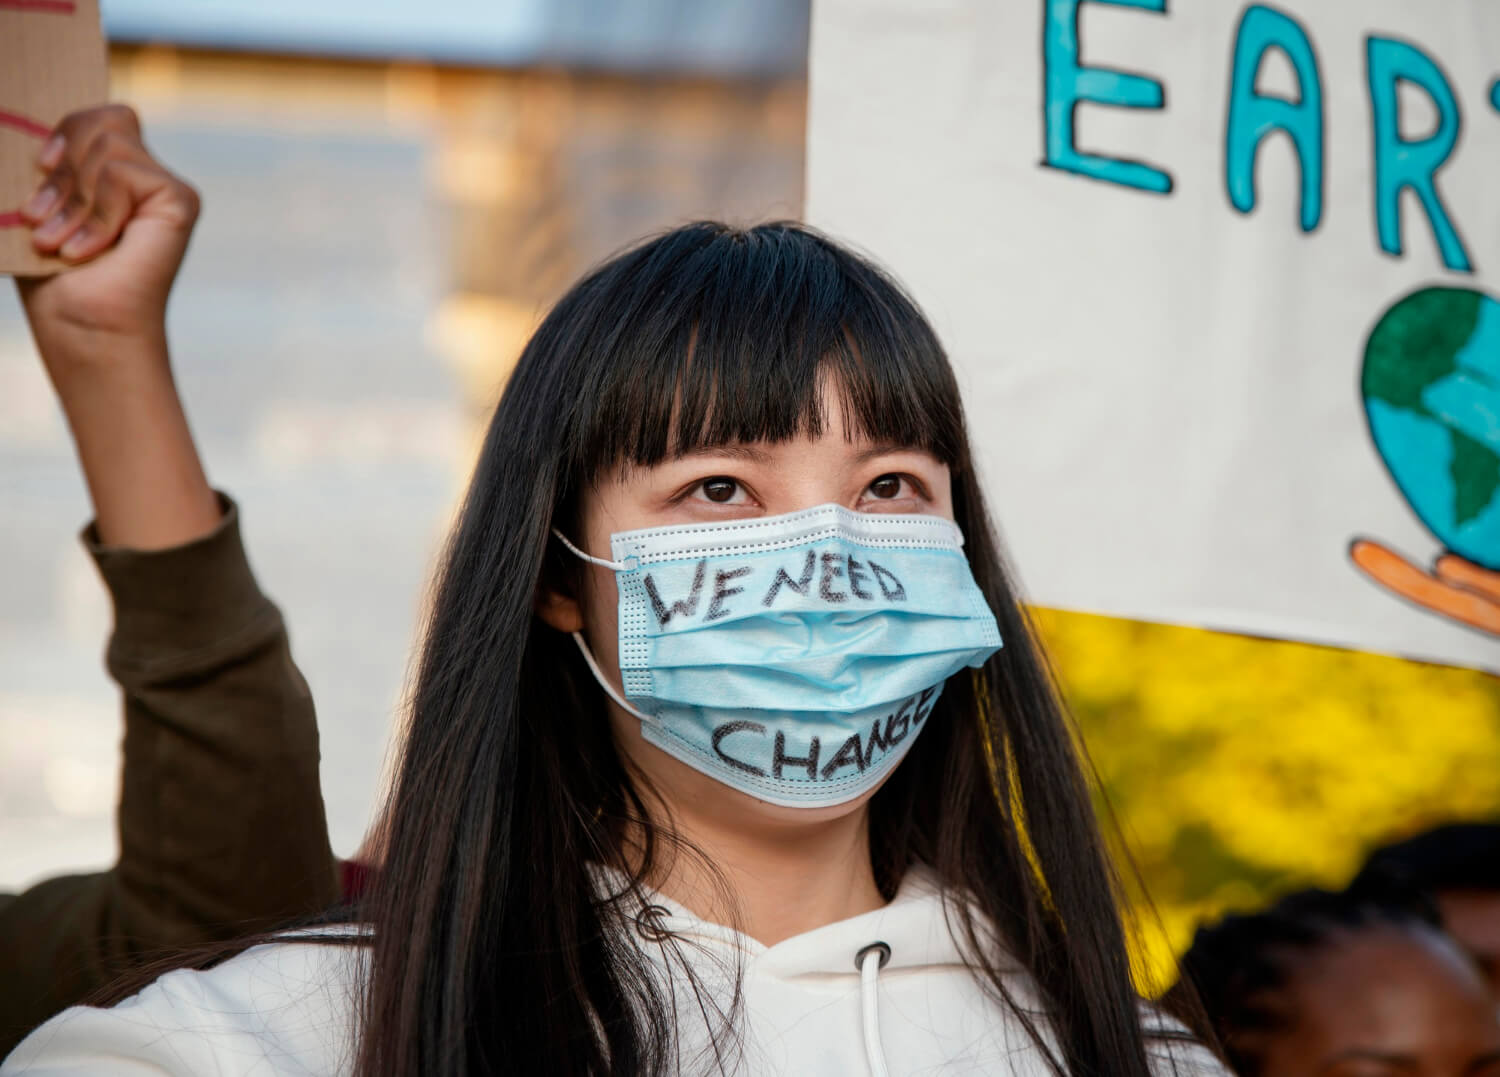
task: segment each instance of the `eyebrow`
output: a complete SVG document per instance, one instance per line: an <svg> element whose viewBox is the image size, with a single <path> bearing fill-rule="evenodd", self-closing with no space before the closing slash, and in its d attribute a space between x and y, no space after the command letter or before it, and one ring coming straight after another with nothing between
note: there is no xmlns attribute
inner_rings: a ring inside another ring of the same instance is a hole
<svg viewBox="0 0 1500 1077"><path fill-rule="evenodd" d="M856 463L862 463L879 456L902 453L911 453L929 456L933 455L929 451L919 446L893 443L880 443L858 452L855 457Z"/></svg>
<svg viewBox="0 0 1500 1077"><path fill-rule="evenodd" d="M717 456L726 456L763 464L770 462L770 454L749 445L735 444L727 444L721 446L697 449L681 454L679 459L690 459Z"/></svg>
<svg viewBox="0 0 1500 1077"><path fill-rule="evenodd" d="M1355 1048L1339 1052L1326 1058L1318 1071L1325 1072L1337 1064L1346 1061L1370 1061L1380 1063L1404 1070L1415 1071L1420 1067L1418 1061L1411 1056L1371 1049Z"/></svg>
<svg viewBox="0 0 1500 1077"><path fill-rule="evenodd" d="M697 449L681 454L681 459L688 459L719 456L726 456L750 461L756 463L769 463L771 459L770 454L753 446L741 444L727 444L720 446ZM901 453L931 454L921 447L894 443L881 443L862 450L855 454L855 463L863 463L880 456Z"/></svg>

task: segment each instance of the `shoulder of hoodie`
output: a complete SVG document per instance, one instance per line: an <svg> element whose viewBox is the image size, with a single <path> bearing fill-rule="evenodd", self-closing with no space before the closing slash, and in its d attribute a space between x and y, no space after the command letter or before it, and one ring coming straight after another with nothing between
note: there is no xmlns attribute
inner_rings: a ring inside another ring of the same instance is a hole
<svg viewBox="0 0 1500 1077"><path fill-rule="evenodd" d="M1162 1011L1149 1001L1142 1000L1138 1011L1153 1077L1234 1077L1225 1063L1190 1032L1187 1026ZM1005 950L1008 963L1001 968L1011 980L1011 986L1018 1003L1034 1015L1041 1015L1043 1009L1034 980L1022 962ZM945 891L937 877L929 868L919 864L910 869L910 888L902 887L909 900L934 902L943 900ZM994 930L979 908L969 902L982 930ZM1038 1028L1051 1049L1056 1050L1044 1021Z"/></svg>
<svg viewBox="0 0 1500 1077"><path fill-rule="evenodd" d="M183 1075L210 1073L243 1076L347 1073L352 1067L357 1002L367 969L368 952L358 925L337 925L288 933L275 941L255 946L207 970L184 969L166 973L137 994L108 1009L78 1006L63 1011L31 1033L0 1066L0 1075L36 1074L51 1077L141 1073Z"/></svg>
<svg viewBox="0 0 1500 1077"><path fill-rule="evenodd" d="M1224 1062L1191 1034L1187 1027L1149 1003L1142 1003L1140 1010L1149 1059L1154 1077L1234 1077Z"/></svg>

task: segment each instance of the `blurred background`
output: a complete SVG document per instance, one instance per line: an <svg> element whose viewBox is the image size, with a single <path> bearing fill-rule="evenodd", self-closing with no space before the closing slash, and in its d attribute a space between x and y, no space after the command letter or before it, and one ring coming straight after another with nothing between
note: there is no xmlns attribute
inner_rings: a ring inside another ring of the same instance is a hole
<svg viewBox="0 0 1500 1077"><path fill-rule="evenodd" d="M239 499L250 553L263 585L288 615L295 653L320 707L324 792L335 851L353 853L373 813L432 561L467 474L476 437L538 315L586 268L640 235L704 216L744 223L801 213L808 0L423 0L320 0L103 0L114 97L139 109L155 152L202 191L206 208L171 308L176 370L214 483ZM1142 946L1158 969L1203 917L1308 884L1342 885L1372 845L1446 821L1500 816L1500 681L1480 674L1292 644L1041 610L1037 613L1100 778L1101 804L1113 813L1154 908ZM68 438L12 294L0 290L0 890L111 861L120 733L116 696L101 667L109 607L75 535L89 514Z"/></svg>

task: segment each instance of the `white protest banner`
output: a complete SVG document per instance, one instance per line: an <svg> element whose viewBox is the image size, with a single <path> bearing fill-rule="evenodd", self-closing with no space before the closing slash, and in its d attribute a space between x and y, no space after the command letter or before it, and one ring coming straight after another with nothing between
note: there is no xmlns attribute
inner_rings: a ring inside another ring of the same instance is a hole
<svg viewBox="0 0 1500 1077"><path fill-rule="evenodd" d="M1290 638L1500 671L1500 5L1487 0L1287 0L1280 5L1204 0L815 0L812 38L807 213L810 222L867 249L902 278L934 320L958 368L987 490L1031 601L1042 605Z"/></svg>

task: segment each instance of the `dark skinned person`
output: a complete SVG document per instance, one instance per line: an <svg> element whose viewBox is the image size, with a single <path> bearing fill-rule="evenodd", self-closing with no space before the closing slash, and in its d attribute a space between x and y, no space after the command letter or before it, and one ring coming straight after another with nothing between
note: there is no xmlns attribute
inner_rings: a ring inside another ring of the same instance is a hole
<svg viewBox="0 0 1500 1077"><path fill-rule="evenodd" d="M311 695L292 660L282 616L257 585L242 547L237 506L209 486L175 387L166 349L165 299L198 217L198 195L145 154L133 112L116 106L95 114L89 133L60 126L58 135L91 138L91 150L69 171L58 136L42 148L38 174L54 178L24 209L38 251L58 254L70 267L54 276L18 280L19 292L40 354L70 428L96 517L81 536L113 601L114 619L106 666L123 694L123 780L118 810L119 860L107 871L48 879L16 895L0 895L0 1058L41 1021L154 958L258 931L327 907L338 895L337 869L328 841L318 770L318 740ZM85 203L77 190L112 172L122 199Z"/></svg>

